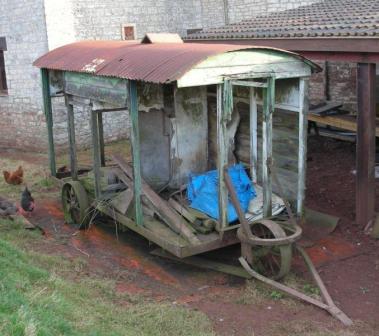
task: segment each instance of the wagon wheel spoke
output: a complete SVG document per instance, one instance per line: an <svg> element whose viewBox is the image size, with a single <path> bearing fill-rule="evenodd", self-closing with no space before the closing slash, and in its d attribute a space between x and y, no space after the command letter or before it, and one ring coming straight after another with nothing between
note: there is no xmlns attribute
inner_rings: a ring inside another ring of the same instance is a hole
<svg viewBox="0 0 379 336"><path fill-rule="evenodd" d="M291 245L279 245L263 246L253 245L252 248L253 265L258 271L260 273L273 279L278 279L287 274L290 268L292 253ZM263 220L262 222L254 223L251 227L251 232L255 237L263 239L271 239L273 240L287 237L284 229L279 224L269 220Z"/></svg>
<svg viewBox="0 0 379 336"><path fill-rule="evenodd" d="M68 224L77 224L81 228L85 228L89 223L87 214L89 207L89 203L86 191L79 181L70 181L65 184L62 188L62 200L64 211L65 219Z"/></svg>

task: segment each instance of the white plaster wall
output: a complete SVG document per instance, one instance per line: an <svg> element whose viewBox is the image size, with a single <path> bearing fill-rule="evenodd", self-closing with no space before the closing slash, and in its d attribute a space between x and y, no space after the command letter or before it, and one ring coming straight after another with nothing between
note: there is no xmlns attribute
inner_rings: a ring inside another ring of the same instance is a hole
<svg viewBox="0 0 379 336"><path fill-rule="evenodd" d="M45 134L44 117L42 112L41 83L38 69L32 66L32 62L39 56L47 51L46 31L45 24L43 0L20 0L16 1L0 0L0 36L6 37L7 49L4 53L8 91L8 96L0 96L0 147L17 147L25 149L40 147L44 148L47 142Z"/></svg>
<svg viewBox="0 0 379 336"><path fill-rule="evenodd" d="M199 29L205 27L215 27L225 24L225 3L227 3L229 21L235 22L273 11L283 10L315 2L317 0L226 0L141 0L137 1L111 0L0 0L0 36L6 36L8 49L5 53L5 63L9 92L8 96L0 96L0 147L14 147L31 148L45 150L47 145L46 130L42 109L41 88L39 70L32 66L32 62L47 51L75 40L92 39L121 39L121 25L127 23L135 23L139 39L147 32L177 32L185 36L187 29ZM128 121L124 123L121 114L115 114L112 116L108 115L103 119L109 139L126 136ZM54 119L57 143L63 146L67 143L64 107L60 101L54 103ZM88 145L88 137L79 137L79 145ZM83 135L87 132L83 120ZM79 111L78 115L86 116Z"/></svg>
<svg viewBox="0 0 379 336"><path fill-rule="evenodd" d="M45 12L47 32L48 44L49 50L51 50L66 44L74 42L76 39L74 25L74 13L72 5L72 0L45 0Z"/></svg>

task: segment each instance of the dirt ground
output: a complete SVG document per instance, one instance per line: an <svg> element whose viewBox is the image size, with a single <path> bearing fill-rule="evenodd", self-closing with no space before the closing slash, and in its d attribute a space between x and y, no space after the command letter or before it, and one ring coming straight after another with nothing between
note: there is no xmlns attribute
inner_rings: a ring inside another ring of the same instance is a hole
<svg viewBox="0 0 379 336"><path fill-rule="evenodd" d="M307 206L340 217L340 222L335 231L312 246L308 250L331 294L340 308L355 321L355 326L347 329L325 312L311 306L286 298L278 298L268 289L260 286L254 282L215 272L202 270L153 256L148 252L154 249L147 241L130 231L122 232L111 222L102 220L87 231L79 231L65 224L56 187L36 199L36 210L29 219L45 231L45 243L32 248L62 255L68 258L81 258L87 261L85 268L78 271L102 277L111 277L117 280L117 291L153 297L158 301L169 300L174 304L185 305L203 311L212 321L218 335L376 335L379 328L379 241L374 241L362 233L362 229L354 225L354 155L354 144L322 138L311 137L309 141L307 190L306 199ZM308 278L296 259L293 271L300 277ZM0 157L16 159L20 157L20 153L2 152ZM31 155L22 155L24 160L37 160ZM45 164L45 157L38 156L38 162ZM220 252L226 254L234 252L228 249ZM376 204L379 209L379 197L376 197ZM375 189L379 194L379 181Z"/></svg>

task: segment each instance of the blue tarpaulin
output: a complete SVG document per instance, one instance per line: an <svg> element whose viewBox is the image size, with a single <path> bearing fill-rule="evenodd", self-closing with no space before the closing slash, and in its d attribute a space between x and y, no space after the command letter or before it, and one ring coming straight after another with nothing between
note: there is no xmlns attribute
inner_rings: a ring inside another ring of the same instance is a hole
<svg viewBox="0 0 379 336"><path fill-rule="evenodd" d="M190 207L200 211L215 219L219 219L218 185L218 170L213 170L200 175L190 175L187 191L187 195L190 202ZM228 172L242 208L245 213L247 211L250 200L257 196L252 184L242 164L237 164L232 167L228 168ZM229 224L238 218L237 212L229 200L228 202L227 211Z"/></svg>

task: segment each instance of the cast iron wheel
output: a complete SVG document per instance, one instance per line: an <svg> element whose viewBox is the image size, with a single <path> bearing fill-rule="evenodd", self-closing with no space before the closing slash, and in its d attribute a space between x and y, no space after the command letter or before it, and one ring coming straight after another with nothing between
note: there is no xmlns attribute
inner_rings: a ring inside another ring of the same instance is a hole
<svg viewBox="0 0 379 336"><path fill-rule="evenodd" d="M89 203L87 194L84 188L79 181L71 181L64 184L62 188L62 202L65 221L69 224L78 224L80 229L84 229L88 227L90 220L90 216L88 212L89 208Z"/></svg>
<svg viewBox="0 0 379 336"><path fill-rule="evenodd" d="M252 245L253 267L258 273L275 280L281 279L290 271L292 256L292 247L290 243L285 245L278 245L268 246ZM286 234L280 225L270 220L261 220L260 222L252 223L250 227L253 235L259 238L268 239L286 238Z"/></svg>

